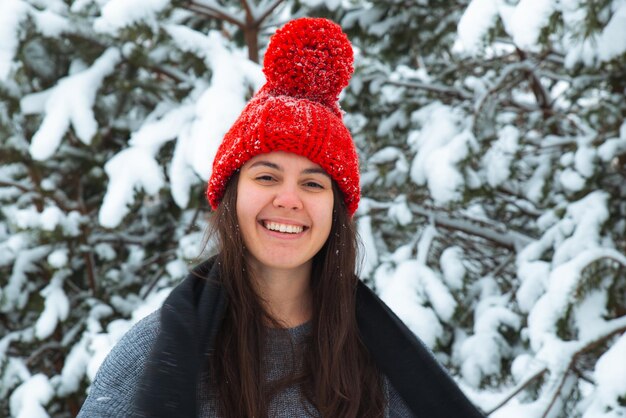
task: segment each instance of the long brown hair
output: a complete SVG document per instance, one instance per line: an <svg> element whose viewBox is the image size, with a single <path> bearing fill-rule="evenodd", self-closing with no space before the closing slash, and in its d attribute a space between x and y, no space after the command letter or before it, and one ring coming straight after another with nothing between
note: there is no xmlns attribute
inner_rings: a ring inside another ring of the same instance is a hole
<svg viewBox="0 0 626 418"><path fill-rule="evenodd" d="M217 239L221 281L229 299L228 307L216 340L215 351L210 364L213 378L218 390L220 416L227 418L267 418L271 395L292 384L299 384L303 394L324 418L376 418L384 416L385 400L380 373L359 337L355 314L355 295L357 279L354 273L356 264L357 236L354 222L348 215L341 193L333 180L334 205L331 232L325 244L313 259L311 286L313 298L313 316L310 343L304 352L303 371L295 373L269 387L262 370L263 340L268 319L276 327L282 326L264 310L251 282L243 251L244 245L239 229L236 212L238 172L230 178L222 201L211 219L211 233Z"/></svg>

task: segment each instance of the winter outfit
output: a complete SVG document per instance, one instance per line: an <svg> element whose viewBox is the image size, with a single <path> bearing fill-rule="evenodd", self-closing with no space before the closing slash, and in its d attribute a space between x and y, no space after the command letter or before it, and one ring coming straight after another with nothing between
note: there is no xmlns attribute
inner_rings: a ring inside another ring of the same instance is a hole
<svg viewBox="0 0 626 418"><path fill-rule="evenodd" d="M207 198L213 209L219 205L229 178L250 159L259 154L277 151L296 153L321 166L339 186L349 215L353 215L357 208L360 195L358 161L355 147L338 105L338 95L347 84L352 73L353 54L350 43L338 25L325 19L302 18L289 22L272 37L263 63L267 82L251 100L225 137L217 152L207 190ZM228 301L221 284L219 254L198 266L168 297L160 311L158 319L153 315L133 328L111 353L99 371L79 417L115 417L119 416L178 417L215 416L216 389L208 381L208 358L214 350L215 337L221 325ZM356 299L356 315L360 336L384 377L388 406L385 414L392 417L447 418L477 418L483 416L467 399L429 351L371 290L358 280ZM297 407L301 397L294 387L279 395L277 402L270 405L270 416L310 417L310 409ZM274 364L273 350L283 351L269 340L269 363ZM298 333L308 334L305 328L287 331L298 341Z"/></svg>
<svg viewBox="0 0 626 418"><path fill-rule="evenodd" d="M153 314L138 324L116 345L99 370L78 418L143 417L183 418L188 417L215 417L215 390L207 381L208 357L214 349L214 341L227 305L225 292L220 285L218 257L200 264L167 298L157 316ZM392 418L479 418L483 416L468 400L430 352L368 287L360 281L357 288L356 318L361 337L385 378L388 403L386 416ZM278 417L302 418L315 416L308 413L306 408L286 410L284 405L297 408L299 394L281 394L272 411ZM289 331L296 334L303 330Z"/></svg>

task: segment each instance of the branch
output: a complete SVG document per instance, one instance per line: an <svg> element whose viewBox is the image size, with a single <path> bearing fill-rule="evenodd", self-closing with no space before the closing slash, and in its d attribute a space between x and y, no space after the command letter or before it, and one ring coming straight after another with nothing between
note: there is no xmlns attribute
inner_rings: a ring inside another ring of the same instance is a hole
<svg viewBox="0 0 626 418"><path fill-rule="evenodd" d="M461 100L467 100L472 99L473 96L469 93L461 90L443 85L437 85L418 82L398 81L387 80L382 84L394 85L394 86L425 90L430 91L436 93L444 94L452 96Z"/></svg>
<svg viewBox="0 0 626 418"><path fill-rule="evenodd" d="M220 7L216 4L198 0L194 1L190 1L188 5L181 6L192 11L211 17L218 19L227 21L243 29L246 24L233 15L226 10Z"/></svg>
<svg viewBox="0 0 626 418"><path fill-rule="evenodd" d="M622 317L605 322L606 328L603 333L599 333L596 337L580 343L580 347L571 357L566 368L563 369L561 374L559 377L559 382L553 392L547 407L541 418L547 418L552 408L556 402L565 383L568 373L573 366L578 357L583 354L594 349L598 346L614 336L614 335L626 332L626 317Z"/></svg>
<svg viewBox="0 0 626 418"><path fill-rule="evenodd" d="M277 0L270 6L269 6L261 16L257 17L257 20L256 20L259 25L277 8L280 4L284 2L284 0Z"/></svg>
<svg viewBox="0 0 626 418"><path fill-rule="evenodd" d="M251 24L252 24L253 27L256 26L254 12L248 0L241 0L242 5L245 12L246 18L246 23Z"/></svg>
<svg viewBox="0 0 626 418"><path fill-rule="evenodd" d="M163 267L159 267L159 268L155 274L150 281L150 283L144 294L140 296L143 300L145 300L155 287L157 283L165 272L165 268Z"/></svg>
<svg viewBox="0 0 626 418"><path fill-rule="evenodd" d="M539 106L544 112L544 119L552 112L551 103L548 92L544 88L539 79L535 74L532 67L528 67L525 71L528 75L530 86L532 91ZM517 48L517 52L521 60L525 61L527 57L524 51Z"/></svg>
<svg viewBox="0 0 626 418"><path fill-rule="evenodd" d="M422 207L413 203L409 203L409 207L413 212L430 219L433 219L436 225L449 229L461 231L471 235L477 236L495 243L510 250L515 250L530 243L533 239L518 232L510 231L505 233L486 228L464 220L454 219L444 215L438 214L431 210Z"/></svg>
<svg viewBox="0 0 626 418"><path fill-rule="evenodd" d="M506 89L507 85L505 82L509 76L516 71L523 71L527 70L531 66L525 62L519 62L517 63L506 66L492 87L478 99L477 104L474 111L474 119L480 113L488 97L502 90ZM520 79L518 80L514 80L516 83L522 80Z"/></svg>
<svg viewBox="0 0 626 418"><path fill-rule="evenodd" d="M583 354L594 349L601 344L615 335L626 332L626 317L622 317L606 322L607 328L604 333L600 333L595 337L581 343L577 351L574 352L567 366L562 371L559 382L552 394L551 399L546 410L541 418L546 418L557 400L562 389L565 384L569 370L576 372L574 364L578 357ZM486 413L486 417L492 414L503 406L531 384L531 383L545 374L550 369L547 367L542 367L523 381L513 388L511 392Z"/></svg>
<svg viewBox="0 0 626 418"><path fill-rule="evenodd" d="M487 417L503 406L518 394L526 388L535 380L539 378L545 374L549 368L543 367L538 370L534 373L530 375L527 379L521 382L516 386L512 390L512 391L490 410L489 409L485 414Z"/></svg>
<svg viewBox="0 0 626 418"><path fill-rule="evenodd" d="M87 267L87 274L89 286L91 290L93 295L95 295L97 290L96 284L95 273L95 264L93 254L94 253L90 251L83 254L84 261Z"/></svg>
<svg viewBox="0 0 626 418"><path fill-rule="evenodd" d="M53 341L46 342L46 343L40 346L33 352L29 356L25 361L26 366L31 366L34 361L47 350L60 350L64 347L57 341Z"/></svg>
<svg viewBox="0 0 626 418"><path fill-rule="evenodd" d="M196 222L199 215L201 209L200 206L198 206L195 211L191 221L189 223L185 230L184 235L188 235L193 229L195 226L195 222Z"/></svg>
<svg viewBox="0 0 626 418"><path fill-rule="evenodd" d="M0 187L14 187L20 190L25 193L28 193L35 192L34 190L30 189L25 186L15 182L7 181L0 180Z"/></svg>

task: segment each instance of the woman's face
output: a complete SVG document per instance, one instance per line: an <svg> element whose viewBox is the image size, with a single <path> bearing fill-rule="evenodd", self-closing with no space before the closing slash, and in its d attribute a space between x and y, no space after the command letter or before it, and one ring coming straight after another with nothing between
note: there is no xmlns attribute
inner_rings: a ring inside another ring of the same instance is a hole
<svg viewBox="0 0 626 418"><path fill-rule="evenodd" d="M281 269L310 268L313 256L319 251L328 238L332 224L333 198L332 183L331 179L320 166L303 157L296 154L277 151L259 155L251 159L242 167L238 181L237 200L237 219L250 262L255 270L262 272L271 269Z"/></svg>

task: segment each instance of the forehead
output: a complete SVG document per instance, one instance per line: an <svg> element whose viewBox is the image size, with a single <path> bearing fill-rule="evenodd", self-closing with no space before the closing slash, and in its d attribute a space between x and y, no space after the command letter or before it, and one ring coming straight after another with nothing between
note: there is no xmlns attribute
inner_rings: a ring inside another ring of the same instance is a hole
<svg viewBox="0 0 626 418"><path fill-rule="evenodd" d="M270 163L269 165L273 165L278 169L282 169L295 167L304 170L310 170L315 169L315 171L319 171L325 174L325 172L319 165L300 155L292 153L280 151L273 151L275 152L266 153L257 155L246 162L243 167L244 169L254 166L264 165L266 166L269 164L260 164L263 163Z"/></svg>

